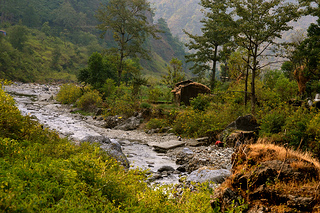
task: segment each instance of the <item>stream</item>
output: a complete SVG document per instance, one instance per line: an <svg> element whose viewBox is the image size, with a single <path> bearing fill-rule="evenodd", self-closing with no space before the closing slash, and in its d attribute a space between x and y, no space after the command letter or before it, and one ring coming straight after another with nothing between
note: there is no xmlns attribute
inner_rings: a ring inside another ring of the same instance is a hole
<svg viewBox="0 0 320 213"><path fill-rule="evenodd" d="M43 85L30 83L28 84L17 83L5 87L6 92L13 96L19 109L23 115L28 115L37 120L45 127L55 131L62 137L67 137L77 143L88 136L106 136L112 141L117 141L121 146L123 152L126 156L130 163L130 168L136 168L147 169L156 174L161 167L172 167L175 171L180 166L176 164L175 155L185 149L199 155L204 162L210 160L213 162L217 160L222 161L217 163L218 167L223 169L229 167L230 163L229 161L232 151L227 149L223 150L215 150L215 147L192 148L193 151L185 147L179 147L171 150L167 153L157 153L150 144L159 144L170 141L177 140L176 136L172 134L153 134L151 135L139 130L126 131L120 130L108 129L103 126L103 120L97 120L90 116L85 116L78 114L70 113L73 107L66 105L62 105L55 101L54 97L59 90L59 85ZM161 178L155 180L155 183L166 184L175 184L179 182L180 176L186 176L187 172L174 172L161 174ZM223 158L220 156L227 156Z"/></svg>
<svg viewBox="0 0 320 213"><path fill-rule="evenodd" d="M102 135L107 137L120 143L122 147L122 151L127 157L132 168L148 169L152 172L157 172L162 166L170 166L175 169L177 168L175 161L171 158L162 153L158 153L152 150L154 149L146 144L149 142L162 141L176 136L164 136L157 138L157 136L149 136L143 132L135 131L127 131L107 129L102 127L99 121L95 121L91 116L83 116L79 114L70 114L71 107L62 105L54 101L53 97L57 94L59 87L50 85L50 86L34 84L23 84L17 83L14 85L8 86L5 88L8 93L13 96L19 109L23 115L28 115L36 119L42 124L50 129L58 132L61 137L66 137L77 142L80 141L87 136L98 136ZM178 183L178 175L173 174L157 181L160 183Z"/></svg>

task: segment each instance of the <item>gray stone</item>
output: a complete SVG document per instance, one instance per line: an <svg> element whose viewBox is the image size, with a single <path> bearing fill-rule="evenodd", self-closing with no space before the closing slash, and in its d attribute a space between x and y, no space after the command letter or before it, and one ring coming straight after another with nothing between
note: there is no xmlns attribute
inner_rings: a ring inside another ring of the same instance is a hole
<svg viewBox="0 0 320 213"><path fill-rule="evenodd" d="M236 129L246 131L255 131L257 130L259 126L254 116L250 115L245 115L247 116L240 116L233 122L226 127L226 129Z"/></svg>
<svg viewBox="0 0 320 213"><path fill-rule="evenodd" d="M201 182L210 181L217 183L221 183L224 182L225 178L231 175L231 172L228 170L224 169L214 170L206 168L207 169L203 169L199 168L201 169L196 170L191 173L187 179L187 181L198 182L203 183Z"/></svg>
<svg viewBox="0 0 320 213"><path fill-rule="evenodd" d="M199 140L201 141L195 140L189 140L188 143L188 145L194 147L206 145L208 142L206 141Z"/></svg>
<svg viewBox="0 0 320 213"><path fill-rule="evenodd" d="M141 118L135 117L131 117L129 118L119 125L113 128L115 129L127 131L137 129L139 126L141 122Z"/></svg>
<svg viewBox="0 0 320 213"><path fill-rule="evenodd" d="M162 167L158 169L158 173L159 172L169 171L172 172L176 170L172 167L170 166L162 166Z"/></svg>
<svg viewBox="0 0 320 213"><path fill-rule="evenodd" d="M185 142L176 140L171 140L169 141L160 143L154 142L149 143L148 145L156 148L167 150L175 148L180 146L184 146L185 144Z"/></svg>
<svg viewBox="0 0 320 213"><path fill-rule="evenodd" d="M182 150L183 153L188 155L192 155L195 153L193 151L186 147Z"/></svg>
<svg viewBox="0 0 320 213"><path fill-rule="evenodd" d="M101 143L100 148L104 150L109 156L114 158L124 166L124 167L129 168L130 165L128 160L127 158L122 151L121 146L116 140L111 140L108 138L104 136L85 136L81 141L81 142L85 142L86 141L92 143Z"/></svg>

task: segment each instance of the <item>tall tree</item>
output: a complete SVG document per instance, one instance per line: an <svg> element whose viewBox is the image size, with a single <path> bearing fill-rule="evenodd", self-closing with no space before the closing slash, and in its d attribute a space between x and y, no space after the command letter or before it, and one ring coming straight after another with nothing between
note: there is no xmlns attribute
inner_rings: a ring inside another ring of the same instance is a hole
<svg viewBox="0 0 320 213"><path fill-rule="evenodd" d="M120 85L121 77L124 67L124 60L128 57L135 57L138 55L143 58L148 59L149 57L148 52L142 45L147 38L150 35L157 39L156 33L159 32L150 22L147 17L148 13L151 16L153 12L148 1L144 0L110 0L108 4L102 6L98 9L96 17L102 23L98 25L98 29L102 30L102 37L109 31L113 33L113 38L118 47L109 49L110 53L116 54L118 57L118 85Z"/></svg>
<svg viewBox="0 0 320 213"><path fill-rule="evenodd" d="M203 12L205 16L205 18L201 20L203 26L201 29L203 35L193 35L185 31L184 32L191 38L190 42L186 45L190 50L194 50L194 52L186 56L188 61L192 61L196 64L191 68L194 74L198 74L200 76L204 76L206 70L211 70L211 77L210 81L211 89L213 89L215 85L215 74L218 62L220 58L218 52L218 47L223 45L229 41L231 37L230 28L233 22L231 18L230 14L227 13L227 5L225 0L218 0L214 1L210 0L201 0L200 5L204 8Z"/></svg>
<svg viewBox="0 0 320 213"><path fill-rule="evenodd" d="M307 31L307 36L308 37L303 40L295 51L294 54L295 58L297 58L301 59L301 63L304 68L303 72L305 76L306 77L310 79L319 80L320 68L320 21L318 18L317 23L317 24L313 23L312 22Z"/></svg>
<svg viewBox="0 0 320 213"><path fill-rule="evenodd" d="M236 20L237 27L235 30L237 34L236 39L237 43L248 51L250 57L245 59L252 73L251 92L251 110L254 115L255 113L255 105L256 101L255 86L255 80L257 73L263 66L259 61L264 52L274 43L277 38L281 38L281 32L291 29L293 28L287 24L291 21L297 20L300 15L299 9L299 5L291 3L287 3L281 0L272 0L268 1L262 0L231 0L231 8L234 8L234 16Z"/></svg>

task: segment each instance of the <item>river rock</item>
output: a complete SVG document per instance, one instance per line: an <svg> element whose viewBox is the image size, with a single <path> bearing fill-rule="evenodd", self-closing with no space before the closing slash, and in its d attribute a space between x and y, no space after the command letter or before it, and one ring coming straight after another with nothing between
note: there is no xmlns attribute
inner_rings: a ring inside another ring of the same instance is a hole
<svg viewBox="0 0 320 213"><path fill-rule="evenodd" d="M92 143L101 143L100 148L104 150L110 156L114 158L124 166L124 167L129 168L130 165L128 160L127 158L122 151L121 146L116 140L111 140L108 138L104 136L85 136L81 141L81 142L85 142L86 141Z"/></svg>
<svg viewBox="0 0 320 213"><path fill-rule="evenodd" d="M135 117L133 116L129 118L122 123L118 125L115 127L114 128L114 129L127 131L137 129L139 126L141 122L141 118L139 117Z"/></svg>
<svg viewBox="0 0 320 213"><path fill-rule="evenodd" d="M159 171L157 172L161 172L160 173L164 171L167 171L168 173L168 171L171 172L175 171L175 169L173 167L169 166L163 166L157 170Z"/></svg>
<svg viewBox="0 0 320 213"><path fill-rule="evenodd" d="M118 116L118 115L114 116L109 116L104 119L105 121L105 127L108 128L112 129L113 128L119 125L123 122L123 118Z"/></svg>
<svg viewBox="0 0 320 213"><path fill-rule="evenodd" d="M225 178L231 175L231 174L230 170L222 169L217 170L213 170L209 168L205 167L206 168L201 168L195 171L194 171L188 176L187 181L196 182L202 183L206 181L210 181L221 184L220 183L224 182Z"/></svg>
<svg viewBox="0 0 320 213"><path fill-rule="evenodd" d="M155 142L148 143L149 146L153 146L155 148L164 149L162 150L167 150L182 146L186 145L185 144L185 142L176 140L169 140L171 141L163 142L159 143Z"/></svg>

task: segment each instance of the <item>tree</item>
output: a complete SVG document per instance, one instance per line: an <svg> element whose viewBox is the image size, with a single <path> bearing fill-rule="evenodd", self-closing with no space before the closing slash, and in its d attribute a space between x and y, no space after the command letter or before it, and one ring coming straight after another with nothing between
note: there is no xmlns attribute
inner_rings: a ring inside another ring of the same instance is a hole
<svg viewBox="0 0 320 213"><path fill-rule="evenodd" d="M109 52L117 55L117 59L118 85L120 85L121 77L124 66L124 60L128 57L135 57L138 55L143 58L149 59L148 52L142 45L147 38L150 35L157 39L156 33L159 32L150 22L147 17L147 15L152 15L152 11L150 7L150 3L145 0L110 0L108 4L102 6L98 9L96 17L102 23L97 26L103 32L100 36L104 36L108 32L113 32L113 38L117 46L116 48L110 48Z"/></svg>
<svg viewBox="0 0 320 213"><path fill-rule="evenodd" d="M260 0L232 0L230 5L234 10L235 22L237 26L234 30L236 34L236 39L237 43L248 51L250 57L244 59L252 72L251 93L251 110L254 115L255 113L255 105L256 101L255 86L255 79L258 71L263 67L259 61L265 51L273 44L275 44L275 39L281 38L281 32L291 29L293 28L288 25L289 22L295 20L300 16L299 5L291 3L287 3L281 0L272 0L268 1Z"/></svg>
<svg viewBox="0 0 320 213"><path fill-rule="evenodd" d="M66 29L71 32L75 30L75 28L79 28L79 25L84 22L85 22L86 16L83 12L77 13L69 1L64 1L60 6L60 7L53 11L56 15L54 21L57 25L63 29Z"/></svg>
<svg viewBox="0 0 320 213"><path fill-rule="evenodd" d="M167 71L168 71L167 75L162 76L162 79L163 83L171 87L172 88L174 88L175 84L183 80L185 76L182 69L182 62L176 58L172 58L172 59L170 62L170 66L167 67Z"/></svg>
<svg viewBox="0 0 320 213"><path fill-rule="evenodd" d="M111 79L116 80L116 70L115 65L113 62L113 57L111 56L107 56L103 57L100 53L94 52L90 57L88 63L88 67L80 71L79 75L78 76L78 81L88 83L86 84L90 84L94 87L92 88L98 89L102 88L103 85L107 79Z"/></svg>
<svg viewBox="0 0 320 213"><path fill-rule="evenodd" d="M218 0L214 1L208 0L201 0L200 5L204 7L203 13L204 13L206 18L201 20L203 26L201 29L203 35L199 36L197 35L193 35L185 31L184 32L191 38L190 42L186 45L190 50L194 50L194 52L186 56L187 61L192 61L196 64L190 68L193 69L193 73L203 77L206 70L211 70L211 78L210 82L211 86L211 89L214 89L215 83L215 79L216 65L220 58L218 54L218 47L223 45L229 41L231 37L230 28L233 22L231 18L230 14L227 13L227 6L225 0Z"/></svg>
<svg viewBox="0 0 320 213"><path fill-rule="evenodd" d="M24 26L20 23L20 24L13 26L12 29L9 34L9 40L13 47L21 51L24 47L25 44L28 39L28 28Z"/></svg>
<svg viewBox="0 0 320 213"><path fill-rule="evenodd" d="M313 77L317 76L317 78L318 78L320 67L320 21L318 18L317 23L318 24L311 23L307 31L307 37L299 46L297 52L298 55L303 55L304 57L303 65L307 68L308 71L310 76Z"/></svg>

